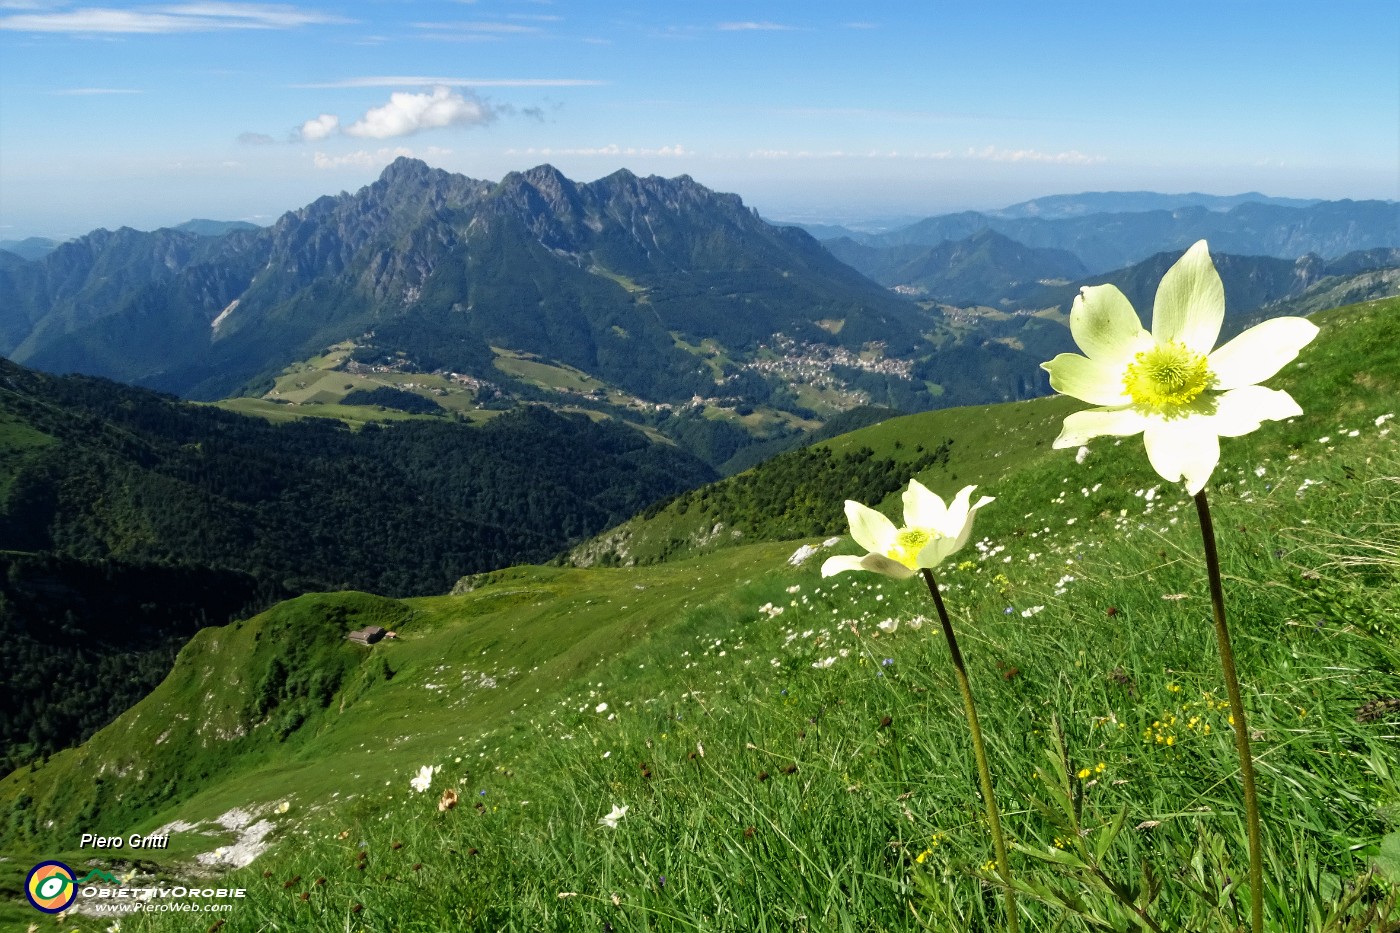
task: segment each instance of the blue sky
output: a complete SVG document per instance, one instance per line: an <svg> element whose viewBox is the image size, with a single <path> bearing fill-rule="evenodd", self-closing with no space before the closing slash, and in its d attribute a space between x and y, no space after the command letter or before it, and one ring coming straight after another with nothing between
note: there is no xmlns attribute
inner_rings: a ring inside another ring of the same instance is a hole
<svg viewBox="0 0 1400 933"><path fill-rule="evenodd" d="M735 192L769 218L840 221L998 207L1041 195L1096 190L1196 191L1329 198L1400 198L1400 2L1355 0L1346 3L1232 0L1092 3L865 0L861 2L569 2L565 0L385 0L280 4L214 1L102 5L102 0L0 0L0 237L73 236L99 226L149 229L197 217L269 221L318 197L366 185L399 153L484 180L548 161L576 180L593 180L624 166L641 174L688 175L713 188Z"/></svg>

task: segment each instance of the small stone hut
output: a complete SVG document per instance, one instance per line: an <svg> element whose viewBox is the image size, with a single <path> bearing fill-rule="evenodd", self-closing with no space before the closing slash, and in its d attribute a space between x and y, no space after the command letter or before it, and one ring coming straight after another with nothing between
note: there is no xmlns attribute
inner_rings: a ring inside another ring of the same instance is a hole
<svg viewBox="0 0 1400 933"><path fill-rule="evenodd" d="M369 646L379 641L384 638L386 634L386 630L379 626L366 626L365 628L349 633L347 638L354 643Z"/></svg>

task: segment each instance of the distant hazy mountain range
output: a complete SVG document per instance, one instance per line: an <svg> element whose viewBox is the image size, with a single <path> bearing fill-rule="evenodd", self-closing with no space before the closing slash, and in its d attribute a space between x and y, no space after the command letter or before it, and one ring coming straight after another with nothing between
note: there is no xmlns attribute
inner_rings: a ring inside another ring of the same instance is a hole
<svg viewBox="0 0 1400 933"><path fill-rule="evenodd" d="M1210 195L1199 193L1172 194L1138 191L1134 192L1090 192L1068 195L1055 195L1022 202L1000 210L986 211L987 215L1002 218L1024 218L1059 219L1105 213L1136 213L1163 210L1171 211L1194 207L1202 207L1212 211L1227 211L1248 202L1286 208L1304 208L1320 203L1320 199L1275 198L1256 192L1225 196Z"/></svg>
<svg viewBox="0 0 1400 933"><path fill-rule="evenodd" d="M1292 204L1274 199L1243 202L1224 208L1233 198L1208 199L1208 203L1144 209L1123 207L1129 204L1171 204L1181 199L1207 196L1145 195L1081 195L1027 202L999 212L967 212L931 217L899 229L873 234L828 227L813 230L823 241L844 238L871 249L889 249L916 246L932 247L989 229L1028 247L1069 251L1092 273L1125 267L1163 250L1183 250L1198 239L1207 239L1214 251L1292 259L1311 253L1329 260L1359 250L1400 246L1400 203L1378 201L1339 201ZM1116 210L1095 209L1116 204Z"/></svg>
<svg viewBox="0 0 1400 933"><path fill-rule="evenodd" d="M1067 312L1081 286L1111 282L1123 289L1140 308L1150 307L1160 275L1181 255L1179 250L1160 252L1123 268L1091 274L1074 254L1063 250L1028 247L988 228L960 240L946 241L932 247L913 245L871 248L844 237L825 243L831 253L881 284L913 298L962 307L981 306L1011 311L1059 308ZM1400 268L1400 248L1386 247L1355 251L1329 261L1312 253L1295 259L1238 255L1215 250L1212 241L1212 255L1223 278L1230 308L1240 313L1299 296L1326 280L1331 282L1381 270ZM1361 291L1346 298L1348 302L1377 296Z"/></svg>
<svg viewBox="0 0 1400 933"><path fill-rule="evenodd" d="M41 259L60 245L62 241L44 237L31 237L20 240L0 240L0 251L8 252L27 260L34 260Z"/></svg>
<svg viewBox="0 0 1400 933"><path fill-rule="evenodd" d="M1078 257L1066 250L1028 247L986 227L964 239L944 241L932 247L917 244L883 247L869 246L846 237L825 242L832 254L881 284L899 290L912 297L925 297L953 305L999 305L1003 300L1047 282L1062 283L1083 278L1088 271Z"/></svg>
<svg viewBox="0 0 1400 933"><path fill-rule="evenodd" d="M30 260L42 259L67 241L44 237L31 237L21 240L0 240L0 251L6 251ZM224 221L201 219L194 219L167 229L197 234L203 236L220 236L235 230L247 230L258 229L257 225L241 221Z"/></svg>

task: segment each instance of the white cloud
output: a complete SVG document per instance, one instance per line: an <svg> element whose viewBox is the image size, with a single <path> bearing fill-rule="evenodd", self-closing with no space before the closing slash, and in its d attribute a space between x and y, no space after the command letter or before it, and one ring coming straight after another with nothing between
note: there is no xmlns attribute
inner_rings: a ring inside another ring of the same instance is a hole
<svg viewBox="0 0 1400 933"><path fill-rule="evenodd" d="M374 168L386 165L400 157L417 158L439 160L452 154L452 150L438 147L428 147L419 153L404 146L390 148L384 147L374 151L360 150L336 156L318 151L313 154L313 163L316 169L331 170L343 168Z"/></svg>
<svg viewBox="0 0 1400 933"><path fill-rule="evenodd" d="M718 24L718 29L722 31L790 31L796 28L792 26L765 21L758 22L754 21L745 21L743 22L726 22Z"/></svg>
<svg viewBox="0 0 1400 933"><path fill-rule="evenodd" d="M681 145L665 146L655 148L621 147L615 144L600 147L568 148L529 148L521 150L513 149L506 150L505 154L512 156L518 155L551 157L558 156L642 156L680 157L689 156L695 154Z"/></svg>
<svg viewBox="0 0 1400 933"><path fill-rule="evenodd" d="M90 96L113 95L140 94L145 92L140 90L132 89L86 87L88 88L74 88L55 90L50 93L57 96Z"/></svg>
<svg viewBox="0 0 1400 933"><path fill-rule="evenodd" d="M754 150L748 153L749 158L770 160L852 159L939 161L957 159L1012 163L1030 163L1076 165L1091 165L1106 162L1106 157L1086 155L1075 150L1051 153L1030 149L1011 150L989 146L979 149L970 147L960 154L948 150L921 152L909 152L872 150L864 153L857 153L840 150L823 151L767 149Z"/></svg>
<svg viewBox="0 0 1400 933"><path fill-rule="evenodd" d="M381 139L411 135L422 130L452 126L479 125L491 122L497 116L492 109L473 95L469 97L453 92L447 86L437 86L430 94L399 92L391 94L389 104L369 110L360 120L344 128L344 134L357 137Z"/></svg>
<svg viewBox="0 0 1400 933"><path fill-rule="evenodd" d="M323 83L293 85L297 88L324 89L384 87L408 87L413 86L440 87L569 87L606 85L605 81L586 79L524 78L516 79L434 77L426 76L364 76Z"/></svg>
<svg viewBox="0 0 1400 933"><path fill-rule="evenodd" d="M340 17L278 4L252 4L225 2L197 2L130 9L91 7L67 11L31 13L0 17L0 30L35 32L92 34L162 34L200 32L234 29L283 29L309 25L342 24L352 21Z"/></svg>
<svg viewBox="0 0 1400 933"><path fill-rule="evenodd" d="M339 116L328 114L323 114L302 124L298 131L299 138L305 141L317 141L325 139L335 133L339 127Z"/></svg>
<svg viewBox="0 0 1400 933"><path fill-rule="evenodd" d="M319 151L314 154L313 163L317 169L332 170L346 167L369 168L388 163L399 157L413 157L413 151L403 147L390 148L382 148L374 152L362 150L338 156L331 156Z"/></svg>
<svg viewBox="0 0 1400 933"><path fill-rule="evenodd" d="M1104 157L1087 155L1074 150L1056 153L1047 153L1032 149L1008 150L988 146L981 149L968 149L965 154L966 158L984 161L1007 162L1025 162L1080 165L1097 164L1107 161Z"/></svg>
<svg viewBox="0 0 1400 933"><path fill-rule="evenodd" d="M798 159L840 158L849 158L853 154L840 150L817 151L805 150L787 150L762 149L749 152L749 157L755 159L775 160Z"/></svg>
<svg viewBox="0 0 1400 933"><path fill-rule="evenodd" d="M519 35L536 34L540 32L539 27L512 23L481 21L467 22L418 22L411 24L426 34L424 38L498 37L504 35Z"/></svg>

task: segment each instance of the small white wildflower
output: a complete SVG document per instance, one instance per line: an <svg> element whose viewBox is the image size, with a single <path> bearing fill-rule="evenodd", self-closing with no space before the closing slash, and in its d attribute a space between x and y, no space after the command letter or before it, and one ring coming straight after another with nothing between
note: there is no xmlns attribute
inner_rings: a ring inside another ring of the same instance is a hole
<svg viewBox="0 0 1400 933"><path fill-rule="evenodd" d="M620 820L624 817L630 807L625 805L620 807L614 805L610 813L602 817L598 821L599 825L612 829L616 829ZM561 897L566 896L561 894Z"/></svg>
<svg viewBox="0 0 1400 933"><path fill-rule="evenodd" d="M440 769L436 766L423 766L418 773L410 782L411 788L416 792L421 793L427 791L435 774Z"/></svg>

